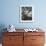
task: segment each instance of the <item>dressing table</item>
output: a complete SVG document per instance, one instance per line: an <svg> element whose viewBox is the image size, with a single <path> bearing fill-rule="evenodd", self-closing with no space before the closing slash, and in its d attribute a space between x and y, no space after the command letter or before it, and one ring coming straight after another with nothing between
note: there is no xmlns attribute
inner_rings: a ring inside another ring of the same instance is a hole
<svg viewBox="0 0 46 46"><path fill-rule="evenodd" d="M22 29L16 29L16 32L3 32L3 37L2 41L3 39L2 45L5 46L44 46L45 38L45 33L43 32L26 32Z"/></svg>

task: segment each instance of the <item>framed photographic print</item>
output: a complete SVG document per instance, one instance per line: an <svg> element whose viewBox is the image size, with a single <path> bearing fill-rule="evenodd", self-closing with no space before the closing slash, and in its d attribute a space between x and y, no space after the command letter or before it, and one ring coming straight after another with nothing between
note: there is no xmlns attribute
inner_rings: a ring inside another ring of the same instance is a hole
<svg viewBox="0 0 46 46"><path fill-rule="evenodd" d="M20 22L33 22L34 20L34 7L31 5L20 5Z"/></svg>

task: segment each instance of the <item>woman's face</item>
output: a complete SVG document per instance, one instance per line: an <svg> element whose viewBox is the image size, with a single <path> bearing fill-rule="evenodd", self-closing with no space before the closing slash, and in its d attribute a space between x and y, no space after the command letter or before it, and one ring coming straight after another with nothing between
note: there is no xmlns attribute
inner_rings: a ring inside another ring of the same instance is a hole
<svg viewBox="0 0 46 46"><path fill-rule="evenodd" d="M28 13L30 11L25 8L24 10L24 14L27 15Z"/></svg>

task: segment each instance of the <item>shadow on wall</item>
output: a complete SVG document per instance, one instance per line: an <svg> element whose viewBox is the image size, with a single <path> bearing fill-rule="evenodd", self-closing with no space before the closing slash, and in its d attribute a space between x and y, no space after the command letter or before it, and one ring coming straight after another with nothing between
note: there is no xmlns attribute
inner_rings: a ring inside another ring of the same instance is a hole
<svg viewBox="0 0 46 46"><path fill-rule="evenodd" d="M0 24L0 43L2 43L2 38L3 34L1 34L7 30L5 30L3 29L7 27L3 24Z"/></svg>

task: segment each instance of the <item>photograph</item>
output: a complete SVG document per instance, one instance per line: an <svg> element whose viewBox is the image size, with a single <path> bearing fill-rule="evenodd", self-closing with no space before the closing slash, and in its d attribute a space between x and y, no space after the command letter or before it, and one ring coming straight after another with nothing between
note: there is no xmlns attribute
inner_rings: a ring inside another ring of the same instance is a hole
<svg viewBox="0 0 46 46"><path fill-rule="evenodd" d="M20 21L23 22L32 22L33 20L33 13L34 15L33 10L32 6L26 5L21 5L20 8Z"/></svg>

